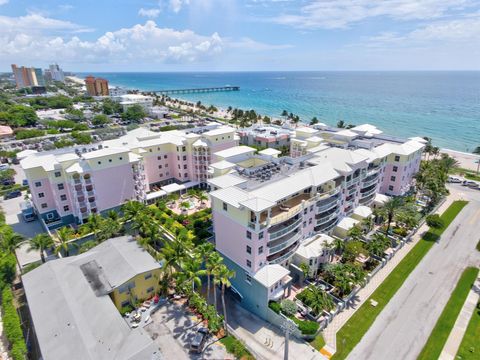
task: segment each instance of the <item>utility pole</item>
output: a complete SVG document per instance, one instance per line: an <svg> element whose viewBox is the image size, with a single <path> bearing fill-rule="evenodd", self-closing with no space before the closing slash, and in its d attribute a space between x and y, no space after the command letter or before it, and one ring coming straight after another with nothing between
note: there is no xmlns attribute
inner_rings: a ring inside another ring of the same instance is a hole
<svg viewBox="0 0 480 360"><path fill-rule="evenodd" d="M285 334L284 353L284 360L288 360L289 346L288 348L289 342L289 337L292 332L296 329L296 327L295 323L291 320L285 317L284 322L281 327L283 331L284 329Z"/></svg>

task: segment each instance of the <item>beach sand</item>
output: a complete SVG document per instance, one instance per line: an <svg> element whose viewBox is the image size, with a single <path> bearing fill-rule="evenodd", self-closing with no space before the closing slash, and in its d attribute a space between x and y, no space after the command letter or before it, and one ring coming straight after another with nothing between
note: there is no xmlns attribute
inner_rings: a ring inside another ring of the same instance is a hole
<svg viewBox="0 0 480 360"><path fill-rule="evenodd" d="M480 161L480 156L478 155L462 152L452 150L448 149L440 149L441 153L445 153L454 158L459 162L461 168L477 171L477 167L478 167L477 161Z"/></svg>

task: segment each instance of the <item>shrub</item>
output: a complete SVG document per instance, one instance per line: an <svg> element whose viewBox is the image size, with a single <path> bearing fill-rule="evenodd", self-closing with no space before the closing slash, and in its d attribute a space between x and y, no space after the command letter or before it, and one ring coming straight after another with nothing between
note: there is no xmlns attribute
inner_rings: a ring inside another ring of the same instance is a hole
<svg viewBox="0 0 480 360"><path fill-rule="evenodd" d="M46 133L42 130L36 129L23 129L25 130L20 130L15 133L15 138L18 140L26 139L42 136Z"/></svg>
<svg viewBox="0 0 480 360"><path fill-rule="evenodd" d="M434 228L436 229L441 228L444 226L444 222L442 218L437 214L431 214L433 215L428 215L426 218L426 222L429 227Z"/></svg>
<svg viewBox="0 0 480 360"><path fill-rule="evenodd" d="M14 255L13 254L9 254L7 255L3 255L0 259L0 288L3 289L6 285L11 284L15 276L16 268L16 260Z"/></svg>
<svg viewBox="0 0 480 360"><path fill-rule="evenodd" d="M270 301L268 306L270 306L268 307L276 313L279 314L281 310L281 306L278 302L272 301Z"/></svg>
<svg viewBox="0 0 480 360"><path fill-rule="evenodd" d="M295 314L297 311L297 306L294 301L286 299L285 299L280 304L282 312L287 316L289 317L295 315Z"/></svg>
<svg viewBox="0 0 480 360"><path fill-rule="evenodd" d="M126 316L124 315L128 312L129 313L133 311L134 310L132 306L130 305L131 304L127 305L121 308L120 312L122 316Z"/></svg>
<svg viewBox="0 0 480 360"><path fill-rule="evenodd" d="M5 287L2 292L3 325L6 337L11 345L11 350L10 354L14 360L24 360L27 352L19 317L13 302L13 295L11 290L9 287Z"/></svg>
<svg viewBox="0 0 480 360"><path fill-rule="evenodd" d="M300 331L301 331L303 335L313 335L317 333L319 326L318 322L306 320L304 321L302 321L298 322L298 327Z"/></svg>

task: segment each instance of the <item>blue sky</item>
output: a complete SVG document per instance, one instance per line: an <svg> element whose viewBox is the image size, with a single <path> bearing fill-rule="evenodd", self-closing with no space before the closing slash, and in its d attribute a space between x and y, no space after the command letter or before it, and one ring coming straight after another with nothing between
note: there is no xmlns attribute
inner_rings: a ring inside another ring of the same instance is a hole
<svg viewBox="0 0 480 360"><path fill-rule="evenodd" d="M122 0L43 1L0 0L0 71L8 71L11 63L42 67L56 61L65 69L75 71L176 71L323 70L480 70L480 0L159 0L144 1Z"/></svg>

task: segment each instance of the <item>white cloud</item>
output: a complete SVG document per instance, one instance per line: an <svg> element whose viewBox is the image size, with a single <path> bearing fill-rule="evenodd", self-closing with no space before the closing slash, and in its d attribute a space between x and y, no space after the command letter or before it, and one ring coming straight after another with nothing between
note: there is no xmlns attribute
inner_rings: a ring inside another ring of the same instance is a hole
<svg viewBox="0 0 480 360"><path fill-rule="evenodd" d="M181 10L184 5L188 5L190 4L190 0L170 0L169 3L171 10L177 13Z"/></svg>
<svg viewBox="0 0 480 360"><path fill-rule="evenodd" d="M323 28L328 29L345 28L354 23L357 23L369 18L380 17L386 17L398 20L422 20L439 18L446 15L450 11L459 11L475 4L472 0L392 0L388 1L378 0L311 0L308 4L301 7L299 12L293 13L285 13L270 20L273 22L286 25L290 25L298 28L311 29Z"/></svg>
<svg viewBox="0 0 480 360"><path fill-rule="evenodd" d="M56 60L63 63L92 64L149 64L173 62L178 63L184 63L200 61L221 52L224 45L220 36L216 33L209 36L200 35L190 30L178 31L171 29L158 27L155 22L150 20L143 24L137 24L130 28L125 28L106 33L92 41L84 41L70 33L84 29L81 26L68 22L32 15L18 18L0 16L0 55L1 63L5 64L21 62L36 63Z"/></svg>
<svg viewBox="0 0 480 360"><path fill-rule="evenodd" d="M0 0L0 6L8 3L10 1L8 0Z"/></svg>
<svg viewBox="0 0 480 360"><path fill-rule="evenodd" d="M138 10L138 15L145 17L151 18L155 18L158 17L161 11L159 8L154 8L148 9L140 8L139 12Z"/></svg>
<svg viewBox="0 0 480 360"><path fill-rule="evenodd" d="M247 37L244 37L237 41L231 41L226 45L233 48L238 48L247 50L258 51L266 51L279 50L286 49L294 47L289 44L270 44L257 41Z"/></svg>

